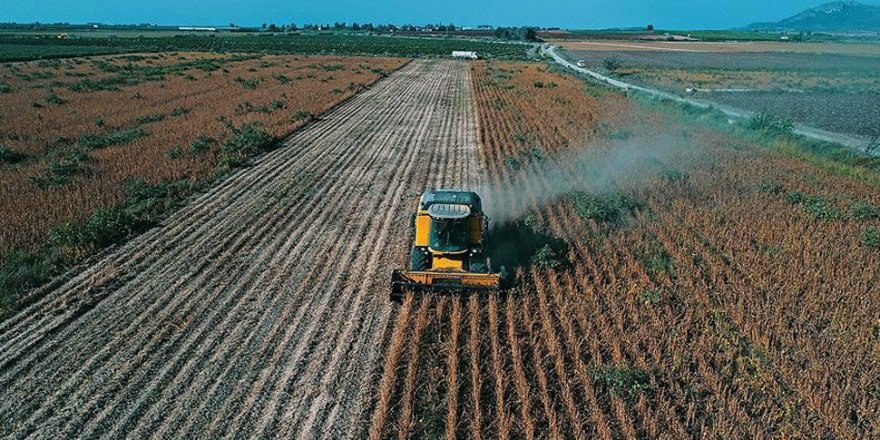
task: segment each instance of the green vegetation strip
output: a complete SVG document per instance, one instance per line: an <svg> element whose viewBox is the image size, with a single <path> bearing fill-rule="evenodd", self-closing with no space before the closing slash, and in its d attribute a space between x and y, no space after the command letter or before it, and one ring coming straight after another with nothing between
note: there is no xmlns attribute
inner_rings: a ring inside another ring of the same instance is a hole
<svg viewBox="0 0 880 440"><path fill-rule="evenodd" d="M49 232L49 242L36 252L16 251L7 256L0 266L0 320L12 311L25 305L20 302L21 295L31 289L38 287L68 268L89 252L118 243L130 236L152 226L187 195L200 186L188 180L150 184L137 179L126 182L126 201L120 206L98 210L85 220L60 224Z"/></svg>
<svg viewBox="0 0 880 440"><path fill-rule="evenodd" d="M16 251L7 256L0 264L0 321L10 313L27 305L23 298L24 293L39 286L68 269L95 251L120 243L155 225L169 213L181 205L186 198L205 187L209 182L183 179L152 184L139 179L131 179L125 183L125 200L121 205L98 210L86 219L64 223L51 229L48 242L35 252ZM97 149L128 142L146 134L138 128L101 135L86 135L77 142L78 148L70 148L58 153L58 157L49 163L45 176L34 178L39 185L58 185L67 183L74 176L83 172L82 165L90 159L81 149ZM278 147L278 141L256 122L236 127L226 122L230 134L220 146L216 177L220 177L233 168L245 166L249 159ZM188 146L188 155L200 155L218 144L215 139L201 135ZM9 149L0 149L4 162L16 154Z"/></svg>
<svg viewBox="0 0 880 440"><path fill-rule="evenodd" d="M210 72L221 69L225 64L250 60L260 57L256 55L235 55L223 58L207 59L180 62L164 65L137 65L130 62L125 64L116 64L105 60L93 61L92 66L97 70L113 74L113 75L97 79L85 79L72 83L67 86L70 90L78 92L107 90L118 91L121 87L130 86L153 81L162 81L169 75L175 74L182 75L187 71L194 69ZM138 61L137 57L131 57L130 61Z"/></svg>
<svg viewBox="0 0 880 440"><path fill-rule="evenodd" d="M474 51L488 58L523 59L529 46L524 44L451 38L416 38L364 35L324 34L299 35L279 34L219 35L200 35L98 37L86 37L59 39L53 36L24 34L0 34L0 61L26 61L30 60L119 53L185 51L229 53L249 53L353 55L396 56L402 57L447 56L454 50ZM83 87L103 87L108 85L83 82Z"/></svg>

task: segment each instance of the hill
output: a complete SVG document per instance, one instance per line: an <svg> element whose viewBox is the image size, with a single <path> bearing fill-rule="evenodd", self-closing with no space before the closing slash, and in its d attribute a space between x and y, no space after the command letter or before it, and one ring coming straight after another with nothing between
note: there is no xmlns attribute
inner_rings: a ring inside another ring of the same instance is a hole
<svg viewBox="0 0 880 440"><path fill-rule="evenodd" d="M760 30L789 31L869 31L880 32L880 6L874 6L850 0L842 0L828 3L805 10L800 13L777 22L755 23L748 26L749 29Z"/></svg>

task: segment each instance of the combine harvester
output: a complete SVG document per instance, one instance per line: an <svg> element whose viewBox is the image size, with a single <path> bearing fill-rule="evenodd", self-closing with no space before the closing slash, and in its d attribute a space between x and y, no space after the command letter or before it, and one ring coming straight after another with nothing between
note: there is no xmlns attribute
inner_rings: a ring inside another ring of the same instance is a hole
<svg viewBox="0 0 880 440"><path fill-rule="evenodd" d="M471 291L498 291L507 277L503 266L499 273L493 273L490 259L484 255L489 219L483 212L480 196L474 192L457 190L426 191L420 198L416 214L412 216L411 225L414 229L414 241L412 246L410 270L393 270L391 282L391 301L401 302L405 291L417 292L427 290L465 293Z"/></svg>

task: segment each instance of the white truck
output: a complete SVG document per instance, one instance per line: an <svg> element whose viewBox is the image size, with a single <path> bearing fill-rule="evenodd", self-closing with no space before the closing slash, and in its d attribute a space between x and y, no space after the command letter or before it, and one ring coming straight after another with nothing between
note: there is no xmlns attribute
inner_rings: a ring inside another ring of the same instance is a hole
<svg viewBox="0 0 880 440"><path fill-rule="evenodd" d="M452 51L452 58L457 59L476 60L480 58L477 53L473 51Z"/></svg>

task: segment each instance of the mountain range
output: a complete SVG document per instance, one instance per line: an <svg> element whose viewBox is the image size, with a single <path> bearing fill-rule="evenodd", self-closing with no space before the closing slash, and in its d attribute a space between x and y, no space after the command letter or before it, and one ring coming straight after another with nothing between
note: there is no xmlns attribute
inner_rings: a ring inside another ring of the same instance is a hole
<svg viewBox="0 0 880 440"><path fill-rule="evenodd" d="M777 31L863 31L880 32L880 7L849 0L831 2L815 7L807 9L791 17L775 22L753 23L746 28L754 30Z"/></svg>

